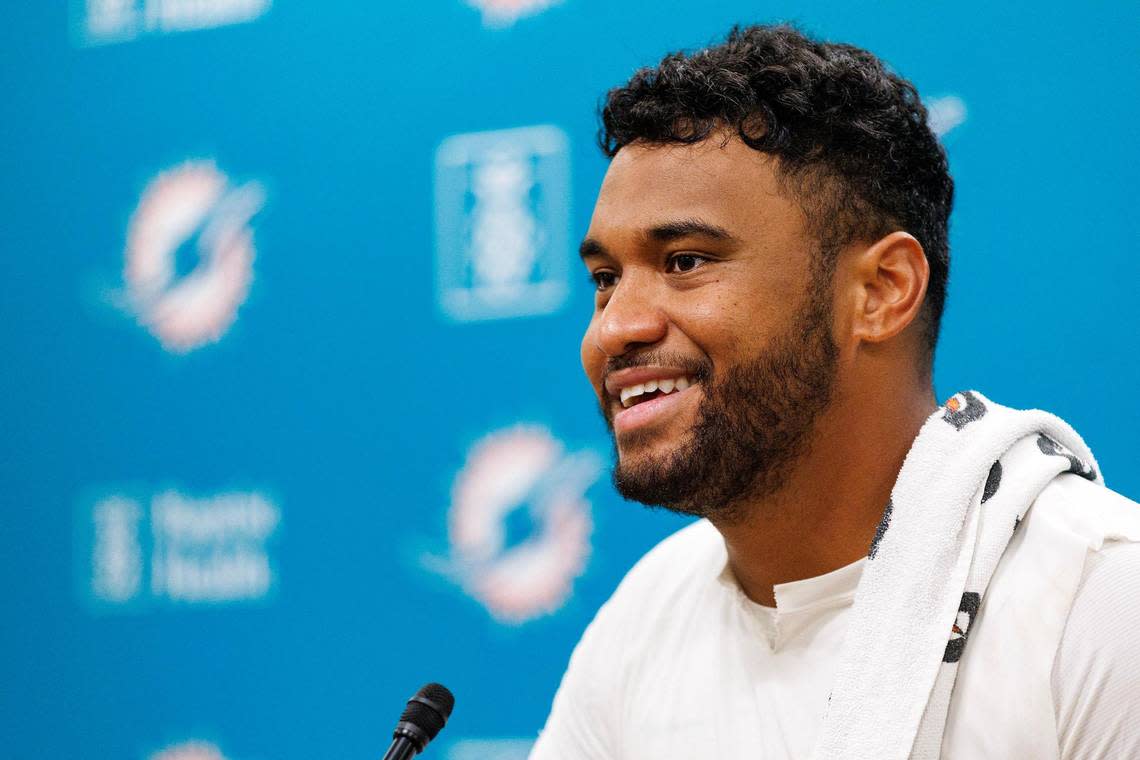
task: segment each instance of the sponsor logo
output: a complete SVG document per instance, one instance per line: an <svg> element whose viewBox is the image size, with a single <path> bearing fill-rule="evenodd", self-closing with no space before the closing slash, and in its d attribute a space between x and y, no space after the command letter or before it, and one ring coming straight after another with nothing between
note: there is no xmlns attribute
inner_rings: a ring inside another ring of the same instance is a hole
<svg viewBox="0 0 1140 760"><path fill-rule="evenodd" d="M560 2L560 0L467 0L468 4L480 10L484 26L491 28L512 26L519 18L535 15Z"/></svg>
<svg viewBox="0 0 1140 760"><path fill-rule="evenodd" d="M227 760L219 748L209 742L197 741L190 741L168 747L150 755L149 760Z"/></svg>
<svg viewBox="0 0 1140 760"><path fill-rule="evenodd" d="M82 45L93 45L129 41L143 35L190 31L250 22L265 14L270 8L271 0L72 0L75 36Z"/></svg>
<svg viewBox="0 0 1140 760"><path fill-rule="evenodd" d="M250 601L265 598L275 586L276 572L269 547L280 521L279 509L266 497L256 492L231 492L204 498L193 498L169 489L146 499L117 493L97 500L82 510L80 556L85 595L100 607L127 607L159 602L182 604L212 604Z"/></svg>
<svg viewBox="0 0 1140 760"><path fill-rule="evenodd" d="M143 567L143 551L141 546L139 525L143 512L135 501L118 496L111 496L97 503L91 511L93 542L91 556L91 591L96 598L111 603L125 603L138 596L142 587Z"/></svg>
<svg viewBox="0 0 1140 760"><path fill-rule="evenodd" d="M532 739L465 739L456 742L450 747L446 756L448 760L526 760L534 743Z"/></svg>
<svg viewBox="0 0 1140 760"><path fill-rule="evenodd" d="M455 135L445 140L436 151L435 170L437 297L442 311L457 322L547 314L562 308L569 293L569 141L561 130L550 125L500 131Z"/></svg>
<svg viewBox="0 0 1140 760"><path fill-rule="evenodd" d="M592 522L586 493L602 471L602 458L591 450L567 453L562 443L542 426L521 425L489 434L471 447L464 465L454 479L448 516L449 557L426 559L426 565L452 579L502 623L519 624L558 611L571 594L573 581L582 573L589 555Z"/></svg>
<svg viewBox="0 0 1140 760"><path fill-rule="evenodd" d="M962 99L953 95L929 99L925 104L928 112L927 123L933 133L940 138L944 137L955 128L965 122L967 115L966 105Z"/></svg>
<svg viewBox="0 0 1140 760"><path fill-rule="evenodd" d="M246 299L253 276L254 246L249 221L264 203L264 193L256 182L236 186L210 161L192 161L159 174L144 191L128 226L124 265L125 305L134 316L170 352L185 353L220 339L235 321L239 307ZM188 271L181 272L179 264L188 259ZM194 254L188 257L186 249L193 246Z"/></svg>

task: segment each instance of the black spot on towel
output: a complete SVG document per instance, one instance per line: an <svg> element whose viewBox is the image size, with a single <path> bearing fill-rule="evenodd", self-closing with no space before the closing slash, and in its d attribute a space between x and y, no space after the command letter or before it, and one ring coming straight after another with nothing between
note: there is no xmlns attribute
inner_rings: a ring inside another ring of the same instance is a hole
<svg viewBox="0 0 1140 760"><path fill-rule="evenodd" d="M990 470L984 488L981 503L988 501L997 491L1001 482L1003 471L1000 461L995 461Z"/></svg>
<svg viewBox="0 0 1140 760"><path fill-rule="evenodd" d="M868 555L869 559L874 559L878 552L879 545L889 526L893 510L893 500L889 499L873 537Z"/></svg>

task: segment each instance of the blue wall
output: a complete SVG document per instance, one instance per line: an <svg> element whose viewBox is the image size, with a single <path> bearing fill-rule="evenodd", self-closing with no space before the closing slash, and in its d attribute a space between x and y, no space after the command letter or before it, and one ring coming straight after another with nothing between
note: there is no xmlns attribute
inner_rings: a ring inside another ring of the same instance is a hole
<svg viewBox="0 0 1140 760"><path fill-rule="evenodd" d="M0 26L0 356L0 581L5 603L0 634L0 736L6 757L174 758L239 760L378 756L404 701L423 681L442 680L457 693L458 709L431 757L518 757L525 743L476 744L474 740L529 739L540 728L567 657L582 628L637 556L683 521L618 500L604 476L610 448L576 355L592 297L570 249L585 230L605 163L592 143L599 95L666 51L710 41L735 21L798 20L807 30L876 50L940 106L959 197L952 227L953 277L935 382L940 396L971 386L1008 405L1045 407L1069 419L1095 450L1110 487L1140 496L1133 439L1137 428L1135 150L1135 11L1131 4L920 7L913 2L773 4L568 0L510 20L456 0L398 3L214 0L215 18L178 16L179 0L97 2L67 4L19 3ZM481 233L534 259L526 267L478 273ZM455 314L440 303L445 272L487 306L481 314ZM247 293L212 290L207 275L227 265L251 277ZM498 130L460 143L468 152L453 174L440 173L448 138ZM173 268L169 279L123 273L129 257ZM513 570L528 583L502 589L494 574ZM159 239L184 211L188 226Z"/></svg>

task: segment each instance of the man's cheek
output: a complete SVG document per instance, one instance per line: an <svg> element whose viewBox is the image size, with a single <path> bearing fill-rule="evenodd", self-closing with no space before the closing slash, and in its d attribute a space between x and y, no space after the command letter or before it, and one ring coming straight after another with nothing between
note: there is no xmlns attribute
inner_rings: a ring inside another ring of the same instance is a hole
<svg viewBox="0 0 1140 760"><path fill-rule="evenodd" d="M592 339L593 325L585 334L581 346L580 357L582 367L586 377L594 388L596 393L601 397L602 379L602 371L604 366L605 358Z"/></svg>

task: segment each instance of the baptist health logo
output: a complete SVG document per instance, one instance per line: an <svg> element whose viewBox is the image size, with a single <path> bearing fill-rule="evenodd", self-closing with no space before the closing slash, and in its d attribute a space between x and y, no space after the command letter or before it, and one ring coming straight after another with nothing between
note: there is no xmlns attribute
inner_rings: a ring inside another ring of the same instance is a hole
<svg viewBox="0 0 1140 760"><path fill-rule="evenodd" d="M194 499L170 489L143 500L120 494L103 497L81 511L80 566L88 598L103 606L122 606L153 602L210 604L251 601L266 597L275 586L276 572L269 543L280 523L279 509L263 494L235 492Z"/></svg>
<svg viewBox="0 0 1140 760"><path fill-rule="evenodd" d="M602 471L602 458L593 451L566 452L564 445L542 426L521 425L489 434L471 446L465 463L454 479L448 516L449 558L427 558L425 565L453 580L502 623L519 624L559 610L571 594L573 581L582 573L589 555L592 521L586 493Z"/></svg>
<svg viewBox="0 0 1140 760"><path fill-rule="evenodd" d="M270 9L271 0L72 0L74 32L79 42L90 45L128 41L145 34L180 32L211 28L254 21Z"/></svg>
<svg viewBox="0 0 1140 760"><path fill-rule="evenodd" d="M254 246L250 220L264 203L264 192L258 183L235 184L210 161L191 161L159 174L146 187L129 223L123 273L126 309L170 352L185 353L220 339L236 319L238 308L246 300L253 277ZM193 244L194 256L178 253ZM178 266L190 257L192 267Z"/></svg>
<svg viewBox="0 0 1140 760"><path fill-rule="evenodd" d="M549 314L563 307L569 293L569 142L563 131L550 125L457 135L444 139L435 155L435 187L437 295L441 310L456 321L467 321Z"/></svg>

